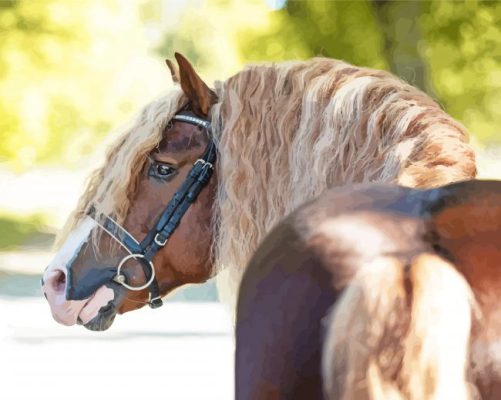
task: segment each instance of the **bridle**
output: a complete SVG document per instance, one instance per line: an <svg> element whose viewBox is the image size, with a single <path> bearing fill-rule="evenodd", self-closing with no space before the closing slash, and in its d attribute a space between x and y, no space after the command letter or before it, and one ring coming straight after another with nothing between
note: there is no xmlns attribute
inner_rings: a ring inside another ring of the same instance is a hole
<svg viewBox="0 0 501 400"><path fill-rule="evenodd" d="M127 230L108 215L102 215L102 219L96 217L96 211L92 206L87 213L96 223L125 249L129 254L120 261L112 280L117 283L132 291L139 291L148 288L149 294L148 305L154 309L160 307L163 303L161 299L159 287L155 273L155 268L152 260L159 250L164 247L179 224L181 219L190 206L194 202L201 191L208 183L213 172L216 159L216 148L212 135L210 122L182 111L175 114L170 122L178 121L187 123L204 128L210 137L205 150L201 157L195 161L188 175L169 202L155 225L141 242L137 241ZM146 283L139 286L134 286L128 283L122 269L129 259L134 259L139 262L143 269L146 279Z"/></svg>

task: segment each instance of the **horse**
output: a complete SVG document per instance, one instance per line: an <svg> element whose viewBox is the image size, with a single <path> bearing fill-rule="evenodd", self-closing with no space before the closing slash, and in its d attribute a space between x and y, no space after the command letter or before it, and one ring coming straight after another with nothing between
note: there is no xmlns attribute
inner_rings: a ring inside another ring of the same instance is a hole
<svg viewBox="0 0 501 400"><path fill-rule="evenodd" d="M499 399L501 395L501 359L497 351L501 337L501 326L499 293L501 289L501 182L471 180L432 189L415 189L380 183L329 189L316 199L302 206L283 220L261 243L245 271L239 293L236 323L236 400L393 399Z"/></svg>
<svg viewBox="0 0 501 400"><path fill-rule="evenodd" d="M211 89L182 54L175 53L177 64L167 61L175 87L145 107L110 148L104 162L90 177L83 194L59 237L59 250L43 274L42 289L55 319L65 325L81 324L92 331L110 328L115 316L144 306L159 307L164 296L186 283L199 283L217 275L219 295L234 309L239 282L246 264L262 239L284 216L330 187L362 182L390 182L412 187L432 187L473 178L476 174L475 155L467 140L468 133L462 125L444 112L429 96L387 72L355 66L329 58L251 65L224 81L217 81Z"/></svg>

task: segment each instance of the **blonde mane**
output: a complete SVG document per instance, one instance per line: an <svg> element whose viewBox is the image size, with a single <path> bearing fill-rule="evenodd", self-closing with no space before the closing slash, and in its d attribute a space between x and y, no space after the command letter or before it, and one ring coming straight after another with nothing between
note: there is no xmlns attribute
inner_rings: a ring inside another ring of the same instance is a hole
<svg viewBox="0 0 501 400"><path fill-rule="evenodd" d="M219 289L230 302L234 301L243 270L261 240L282 217L329 187L357 182L392 182L413 187L430 187L472 178L476 173L474 153L467 143L467 130L442 110L429 96L386 72L353 66L341 61L319 58L309 61L251 66L224 82L218 91L219 103L214 109L214 117L220 133L217 210L219 214L216 248L217 267L226 267Z"/></svg>
<svg viewBox="0 0 501 400"><path fill-rule="evenodd" d="M252 65L225 81L215 84L219 101L212 109L213 128L219 151L217 172L219 185L214 210L216 237L214 244L217 270L225 269L234 294L247 261L265 235L285 215L302 203L318 195L328 187L356 182L393 182L415 187L429 187L474 177L476 172L474 153L467 143L465 128L447 114L427 95L386 72L353 66L344 62L325 58L306 61ZM176 89L166 97L147 106L133 125L110 150L105 165L92 176L75 212L68 222L68 229L75 226L91 202L102 212L113 214L120 222L124 219L135 193L138 175L149 152L159 143L165 125L185 100L180 91Z"/></svg>

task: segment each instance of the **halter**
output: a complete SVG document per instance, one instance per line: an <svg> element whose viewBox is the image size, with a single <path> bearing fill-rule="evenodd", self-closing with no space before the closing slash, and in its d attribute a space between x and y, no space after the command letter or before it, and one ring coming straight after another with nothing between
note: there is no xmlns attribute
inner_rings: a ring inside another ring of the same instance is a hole
<svg viewBox="0 0 501 400"><path fill-rule="evenodd" d="M115 276L111 279L131 291L138 291L149 288L149 294L148 305L154 309L160 307L163 303L161 299L158 283L155 274L155 268L152 260L159 250L164 247L179 224L181 219L201 191L207 184L213 172L216 155L216 147L211 134L211 126L209 121L190 115L181 112L175 115L171 120L189 123L206 129L209 134L209 141L203 154L193 165L187 177L170 200L153 229L151 229L142 242L137 241L127 230L108 215L104 215L101 221L96 218L96 210L92 207L87 214L106 232L126 250L129 254L122 259L117 267ZM134 286L127 283L127 279L121 270L129 259L134 259L139 262L143 269L146 279L146 283L140 286Z"/></svg>

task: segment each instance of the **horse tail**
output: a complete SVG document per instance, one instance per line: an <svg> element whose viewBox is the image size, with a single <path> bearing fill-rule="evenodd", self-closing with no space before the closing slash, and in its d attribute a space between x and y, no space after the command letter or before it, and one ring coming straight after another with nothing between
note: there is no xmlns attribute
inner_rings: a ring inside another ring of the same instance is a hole
<svg viewBox="0 0 501 400"><path fill-rule="evenodd" d="M473 304L473 294L465 280L450 263L435 254L423 253L406 265L396 258L382 257L364 267L347 287L338 303L327 318L327 330L322 363L325 393L328 399L418 400L444 399L467 400L470 396L466 375L469 358L469 345Z"/></svg>

